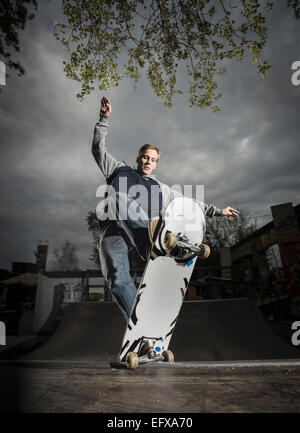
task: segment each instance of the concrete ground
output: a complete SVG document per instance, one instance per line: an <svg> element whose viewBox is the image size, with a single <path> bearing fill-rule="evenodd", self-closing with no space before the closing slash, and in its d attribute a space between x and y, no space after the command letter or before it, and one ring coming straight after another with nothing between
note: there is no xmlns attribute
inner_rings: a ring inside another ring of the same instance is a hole
<svg viewBox="0 0 300 433"><path fill-rule="evenodd" d="M0 361L0 413L123 413L127 414L180 413L184 414L209 413L257 413L266 412L273 413L300 412L300 362L292 361L225 363L176 363L172 364L160 363L141 365L136 370L129 370L117 363L36 362Z"/></svg>
<svg viewBox="0 0 300 433"><path fill-rule="evenodd" d="M141 365L135 370L127 370L124 365L115 362L125 326L115 304L93 304L71 305L57 329L52 335L44 336L23 335L7 337L6 346L0 347L0 414L8 414L7 419L12 420L11 413L28 414L84 414L88 413L101 415L99 427L105 427L101 420L116 420L115 414L123 419L146 416L153 414L174 414L195 417L201 427L198 415L205 413L266 413L300 412L300 363L299 348L292 347L275 334L252 303L244 300L185 303L172 340L176 363L156 363ZM230 361L238 358L239 362Z"/></svg>

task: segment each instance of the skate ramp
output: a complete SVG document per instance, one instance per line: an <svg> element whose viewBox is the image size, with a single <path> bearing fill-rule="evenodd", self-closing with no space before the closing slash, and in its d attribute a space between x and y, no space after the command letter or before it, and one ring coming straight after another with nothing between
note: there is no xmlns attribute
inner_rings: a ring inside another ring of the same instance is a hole
<svg viewBox="0 0 300 433"><path fill-rule="evenodd" d="M288 344L275 334L253 301L246 299L232 299L230 300L200 301L184 302L169 348L174 352L175 361L225 361L248 360L281 359L300 359L300 350ZM122 315L115 303L74 303L66 306L63 319L54 334L39 348L23 357L22 360L77 361L99 362L104 361L116 362L126 324Z"/></svg>
<svg viewBox="0 0 300 433"><path fill-rule="evenodd" d="M126 324L125 320L116 304L108 302L103 302L99 303L70 303L64 307L63 318L53 335L40 347L22 358L22 360L76 361L96 361L116 361L120 348L122 336L124 332Z"/></svg>
<svg viewBox="0 0 300 433"><path fill-rule="evenodd" d="M177 361L221 361L244 360L285 359L300 359L300 350L282 340L272 329L254 302L247 299L231 299L229 300L221 300L190 302L184 304L176 326L170 348L174 351Z"/></svg>

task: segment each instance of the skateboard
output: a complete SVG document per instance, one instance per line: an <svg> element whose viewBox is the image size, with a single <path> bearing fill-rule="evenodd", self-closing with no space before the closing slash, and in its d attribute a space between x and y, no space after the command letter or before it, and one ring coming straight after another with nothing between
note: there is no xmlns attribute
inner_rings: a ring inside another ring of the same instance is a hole
<svg viewBox="0 0 300 433"><path fill-rule="evenodd" d="M127 368L134 369L141 363L159 361L174 362L174 355L168 348L197 258L208 258L210 251L209 246L201 243L205 232L205 218L202 210L194 199L183 197L178 197L171 201L160 217L149 221L149 234L152 246L144 271L124 334L118 358L120 362L125 362Z"/></svg>

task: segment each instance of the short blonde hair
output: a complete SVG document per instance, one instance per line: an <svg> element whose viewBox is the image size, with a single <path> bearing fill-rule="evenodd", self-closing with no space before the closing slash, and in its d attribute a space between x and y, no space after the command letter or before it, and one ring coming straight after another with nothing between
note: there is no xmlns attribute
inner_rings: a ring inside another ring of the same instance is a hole
<svg viewBox="0 0 300 433"><path fill-rule="evenodd" d="M160 149L156 146L152 144L145 144L139 149L138 154L139 157L143 155L146 150L151 149L156 151L158 155L157 161L158 159L159 161L160 153Z"/></svg>

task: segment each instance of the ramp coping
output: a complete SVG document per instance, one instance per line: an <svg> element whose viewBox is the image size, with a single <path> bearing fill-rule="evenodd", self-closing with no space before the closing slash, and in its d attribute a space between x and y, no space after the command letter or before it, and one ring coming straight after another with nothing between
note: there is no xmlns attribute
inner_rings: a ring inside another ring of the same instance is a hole
<svg viewBox="0 0 300 433"><path fill-rule="evenodd" d="M246 360L224 361L199 361L177 362L171 363L160 361L149 363L141 363L138 368L148 367L155 368L162 367L175 368L180 367L191 368L196 367L219 368L217 367L226 368L249 367L261 367L300 366L300 358L298 359L281 359L259 360ZM80 361L59 361L51 360L53 361L41 360L0 360L0 367L4 365L16 366L49 367L62 367L71 368L75 367L82 368L117 368L125 365L123 363L116 361L102 361L98 362Z"/></svg>

